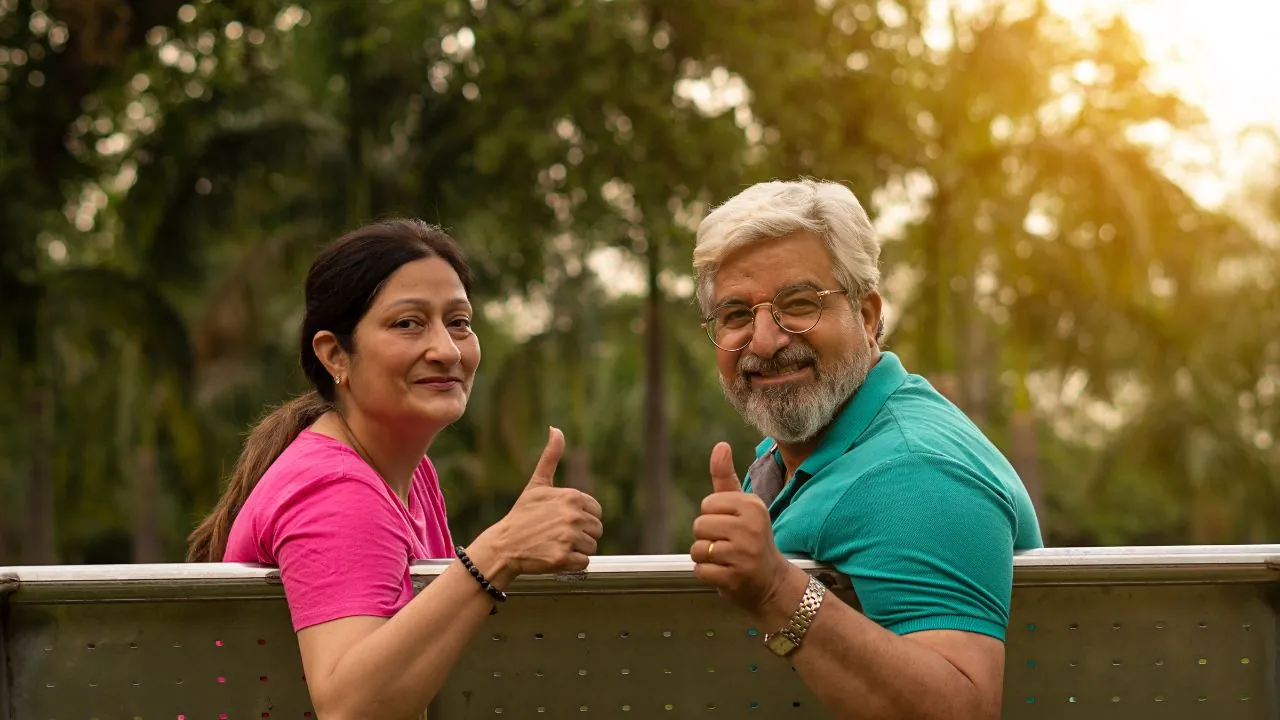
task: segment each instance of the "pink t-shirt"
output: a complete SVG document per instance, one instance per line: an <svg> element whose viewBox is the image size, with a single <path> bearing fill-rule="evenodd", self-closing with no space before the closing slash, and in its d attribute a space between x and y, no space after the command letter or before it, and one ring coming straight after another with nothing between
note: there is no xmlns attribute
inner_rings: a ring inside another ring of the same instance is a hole
<svg viewBox="0 0 1280 720"><path fill-rule="evenodd" d="M295 630L347 616L391 616L413 598L409 563L419 559L452 558L453 545L447 524L445 505L434 468L425 456L413 474L407 508L384 481L355 451L335 439L304 429L263 475L234 522L223 561L262 564L279 568Z"/></svg>

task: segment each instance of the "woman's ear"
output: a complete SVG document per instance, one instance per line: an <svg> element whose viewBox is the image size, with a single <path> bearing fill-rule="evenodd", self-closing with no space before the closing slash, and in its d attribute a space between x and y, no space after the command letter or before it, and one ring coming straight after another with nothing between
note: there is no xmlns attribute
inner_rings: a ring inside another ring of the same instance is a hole
<svg viewBox="0 0 1280 720"><path fill-rule="evenodd" d="M333 333L329 331L319 331L314 336L312 342L313 351L316 356L325 367L329 375L336 377L345 377L348 371L349 363L349 357L346 351Z"/></svg>

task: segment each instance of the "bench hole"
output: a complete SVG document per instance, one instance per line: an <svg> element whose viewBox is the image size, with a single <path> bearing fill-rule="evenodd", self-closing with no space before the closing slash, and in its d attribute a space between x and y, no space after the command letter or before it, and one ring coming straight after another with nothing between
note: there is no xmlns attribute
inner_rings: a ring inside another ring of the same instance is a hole
<svg viewBox="0 0 1280 720"><path fill-rule="evenodd" d="M542 633L536 633L534 637L535 637L536 640L540 640L544 639L544 634Z"/></svg>
<svg viewBox="0 0 1280 720"><path fill-rule="evenodd" d="M1201 621L1198 625L1199 629L1203 630L1208 628L1208 623L1205 621Z"/></svg>
<svg viewBox="0 0 1280 720"><path fill-rule="evenodd" d="M1121 629L1121 624L1119 623L1113 623L1111 627L1113 631L1117 631Z"/></svg>
<svg viewBox="0 0 1280 720"><path fill-rule="evenodd" d="M227 720L228 716L227 713L219 713L218 718L218 720Z"/></svg>
<svg viewBox="0 0 1280 720"><path fill-rule="evenodd" d="M1077 703L1077 697L1075 696L1068 696L1067 701L1069 703Z"/></svg>
<svg viewBox="0 0 1280 720"><path fill-rule="evenodd" d="M503 712L503 708L501 707L495 707L494 712L496 714L502 714Z"/></svg>
<svg viewBox="0 0 1280 720"><path fill-rule="evenodd" d="M175 641L171 644L173 648L177 649L182 647L182 643L179 641ZM261 645L263 641L259 641Z"/></svg>
<svg viewBox="0 0 1280 720"><path fill-rule="evenodd" d="M1199 696L1198 695L1197 701L1202 703L1207 701L1207 696L1203 695Z"/></svg>
<svg viewBox="0 0 1280 720"><path fill-rule="evenodd" d="M1242 629L1247 632L1251 630L1251 624L1249 623L1243 623L1242 625Z"/></svg>
<svg viewBox="0 0 1280 720"><path fill-rule="evenodd" d="M90 688L94 688L98 687L98 683L91 681L88 684Z"/></svg>
<svg viewBox="0 0 1280 720"><path fill-rule="evenodd" d="M1242 701L1247 701L1251 698L1250 697L1246 695L1247 696L1242 696L1239 698L1241 702Z"/></svg>
<svg viewBox="0 0 1280 720"><path fill-rule="evenodd" d="M1118 659L1113 659L1112 663L1111 663L1113 667L1118 667L1122 665L1122 661Z"/></svg>
<svg viewBox="0 0 1280 720"><path fill-rule="evenodd" d="M672 704L671 703L667 703L666 705L665 703L664 709L667 711L672 711L674 708Z"/></svg>
<svg viewBox="0 0 1280 720"><path fill-rule="evenodd" d="M1240 659L1240 663L1245 665L1250 664L1250 659L1247 657L1243 657L1241 658Z"/></svg>
<svg viewBox="0 0 1280 720"><path fill-rule="evenodd" d="M1118 696L1112 696L1111 701L1113 703L1119 703L1120 701L1120 697Z"/></svg>
<svg viewBox="0 0 1280 720"><path fill-rule="evenodd" d="M265 638L259 638L256 643L260 646L264 646L268 643L267 642Z"/></svg>
<svg viewBox="0 0 1280 720"><path fill-rule="evenodd" d="M1204 657L1200 657L1197 661L1198 665L1204 666L1208 664L1208 659Z"/></svg>
<svg viewBox="0 0 1280 720"><path fill-rule="evenodd" d="M797 708L801 707L801 702L797 700L792 702L792 706L793 708Z"/></svg>
<svg viewBox="0 0 1280 720"><path fill-rule="evenodd" d="M713 703L708 703L706 707L707 710L715 710L717 706Z"/></svg>
<svg viewBox="0 0 1280 720"><path fill-rule="evenodd" d="M545 713L547 709L543 706L539 706L535 709L537 713Z"/></svg>
<svg viewBox="0 0 1280 720"><path fill-rule="evenodd" d="M754 628L750 628L746 631L748 636L756 637L759 633L758 629Z"/></svg>
<svg viewBox="0 0 1280 720"><path fill-rule="evenodd" d="M130 642L129 645L129 649L134 650L138 649L138 646L136 642Z"/></svg>
<svg viewBox="0 0 1280 720"><path fill-rule="evenodd" d="M631 711L631 707L629 704L625 704L621 706L622 711L627 712Z"/></svg>
<svg viewBox="0 0 1280 720"><path fill-rule="evenodd" d="M582 704L579 708L579 712L583 713L588 712L588 706Z"/></svg>
<svg viewBox="0 0 1280 720"><path fill-rule="evenodd" d="M1165 629L1167 623L1158 621L1159 622L1156 622L1154 626L1157 631Z"/></svg>
<svg viewBox="0 0 1280 720"><path fill-rule="evenodd" d="M628 639L629 637L629 632L624 630L620 632L619 637L622 639Z"/></svg>
<svg viewBox="0 0 1280 720"><path fill-rule="evenodd" d="M131 682L132 686L137 687L141 685L142 684L140 680L135 679Z"/></svg>
<svg viewBox="0 0 1280 720"><path fill-rule="evenodd" d="M1025 700L1026 704L1034 704L1035 702L1035 697L1033 696L1028 696Z"/></svg>
<svg viewBox="0 0 1280 720"><path fill-rule="evenodd" d="M501 671L494 671L493 673L493 677L496 678L500 678L502 675Z"/></svg>
<svg viewBox="0 0 1280 720"><path fill-rule="evenodd" d="M225 684L227 679L223 676L217 676L216 680L218 684Z"/></svg>
<svg viewBox="0 0 1280 720"><path fill-rule="evenodd" d="M1155 661L1155 665L1158 666L1163 666L1165 663L1164 659L1160 658Z"/></svg>
<svg viewBox="0 0 1280 720"><path fill-rule="evenodd" d="M715 669L713 666L709 666L705 669L707 673L715 673Z"/></svg>
<svg viewBox="0 0 1280 720"><path fill-rule="evenodd" d="M715 636L715 634L714 630L708 629L705 633L706 637L710 638Z"/></svg>
<svg viewBox="0 0 1280 720"><path fill-rule="evenodd" d="M759 702L755 701L751 701L748 706L750 710L751 709L754 710L759 708Z"/></svg>
<svg viewBox="0 0 1280 720"><path fill-rule="evenodd" d="M535 676L540 677L544 677L544 671L540 669L539 669L535 671Z"/></svg>
<svg viewBox="0 0 1280 720"><path fill-rule="evenodd" d="M1154 698L1154 702L1161 703L1164 701L1164 696L1160 695L1156 695Z"/></svg>
<svg viewBox="0 0 1280 720"><path fill-rule="evenodd" d="M1069 630L1074 631L1078 630L1079 628L1079 624L1077 623L1071 623L1068 627Z"/></svg>
<svg viewBox="0 0 1280 720"><path fill-rule="evenodd" d="M91 651L96 649L96 644L92 642L88 643L87 642L86 648Z"/></svg>
<svg viewBox="0 0 1280 720"><path fill-rule="evenodd" d="M1034 623L1027 623L1026 628L1027 631L1032 632L1036 630L1036 624Z"/></svg>
<svg viewBox="0 0 1280 720"><path fill-rule="evenodd" d="M587 637L585 632L579 632L576 637L580 640L586 639L586 637Z"/></svg>
<svg viewBox="0 0 1280 720"><path fill-rule="evenodd" d="M665 630L661 633L664 638L668 638L672 637L672 631L669 630Z"/></svg>
<svg viewBox="0 0 1280 720"><path fill-rule="evenodd" d="M1034 669L1036 666L1036 661L1034 660L1027 660L1026 663L1026 667Z"/></svg>
<svg viewBox="0 0 1280 720"><path fill-rule="evenodd" d="M218 639L214 641L215 647L222 647L224 646L224 642L225 641Z"/></svg>
<svg viewBox="0 0 1280 720"><path fill-rule="evenodd" d="M505 637L501 634L494 634L491 636L493 641L498 642L502 641Z"/></svg>
<svg viewBox="0 0 1280 720"><path fill-rule="evenodd" d="M587 675L587 670L585 669L578 669L577 673L579 677L582 677Z"/></svg>
<svg viewBox="0 0 1280 720"><path fill-rule="evenodd" d="M259 682L264 683L268 682L268 677L265 675L261 676L260 675Z"/></svg>
<svg viewBox="0 0 1280 720"><path fill-rule="evenodd" d="M620 670L620 674L625 676L630 674L630 669L626 668L623 668Z"/></svg>
<svg viewBox="0 0 1280 720"><path fill-rule="evenodd" d="M758 666L754 664L748 666L748 668L749 672L754 673L758 671Z"/></svg>

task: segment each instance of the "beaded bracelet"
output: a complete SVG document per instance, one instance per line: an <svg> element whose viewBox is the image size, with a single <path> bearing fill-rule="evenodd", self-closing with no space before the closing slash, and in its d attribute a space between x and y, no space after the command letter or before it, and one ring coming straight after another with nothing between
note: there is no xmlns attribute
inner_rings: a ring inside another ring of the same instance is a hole
<svg viewBox="0 0 1280 720"><path fill-rule="evenodd" d="M463 565L472 576L493 599L498 602L502 602L506 601L507 597L506 593L491 584L475 566L462 546L455 546L455 553ZM496 606L491 612L491 614L496 613Z"/></svg>

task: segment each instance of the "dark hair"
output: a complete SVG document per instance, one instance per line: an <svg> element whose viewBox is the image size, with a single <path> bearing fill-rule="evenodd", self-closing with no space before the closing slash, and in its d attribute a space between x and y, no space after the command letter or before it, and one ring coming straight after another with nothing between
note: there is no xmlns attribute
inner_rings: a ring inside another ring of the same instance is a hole
<svg viewBox="0 0 1280 720"><path fill-rule="evenodd" d="M243 450L214 509L189 536L187 560L194 562L220 562L223 557L233 521L254 487L275 460L302 431L333 407L334 381L312 349L312 340L319 331L331 331L345 350L352 353L354 329L389 278L399 267L416 260L439 256L455 270L469 298L471 290L472 275L455 240L438 227L417 220L395 218L367 225L344 235L324 248L310 267L305 286L305 313L299 337L300 364L314 390L275 409L257 424L244 443Z"/></svg>

